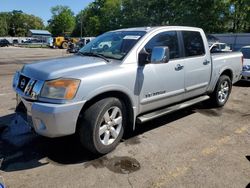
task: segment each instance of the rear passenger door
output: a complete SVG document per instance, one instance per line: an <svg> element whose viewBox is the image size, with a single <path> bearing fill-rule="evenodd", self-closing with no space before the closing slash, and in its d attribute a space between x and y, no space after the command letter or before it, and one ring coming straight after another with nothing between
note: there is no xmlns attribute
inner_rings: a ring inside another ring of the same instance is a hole
<svg viewBox="0 0 250 188"><path fill-rule="evenodd" d="M206 92L211 76L211 60L210 53L206 53L204 42L200 32L198 31L182 31L183 49L184 53L184 57L183 61L185 73L185 91L184 99L186 99L200 95Z"/></svg>

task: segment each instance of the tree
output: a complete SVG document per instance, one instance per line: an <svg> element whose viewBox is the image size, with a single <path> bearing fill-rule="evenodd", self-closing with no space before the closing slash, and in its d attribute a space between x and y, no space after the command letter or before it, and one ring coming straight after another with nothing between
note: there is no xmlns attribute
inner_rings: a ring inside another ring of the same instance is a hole
<svg viewBox="0 0 250 188"><path fill-rule="evenodd" d="M8 36L9 24L9 19L10 17L8 12L4 12L0 13L0 36Z"/></svg>
<svg viewBox="0 0 250 188"><path fill-rule="evenodd" d="M179 0L176 0L171 2L172 15L171 19L173 18L172 23L170 19L170 24L178 25L182 25L199 27L203 28L206 32L223 32L225 29L225 25L227 18L228 14L228 5L226 1L216 0L204 0L200 1L196 0L183 1Z"/></svg>
<svg viewBox="0 0 250 188"><path fill-rule="evenodd" d="M102 33L101 30L102 26L101 25L102 19L101 17L103 16L101 12L101 9L104 5L105 1L103 0L97 0L89 4L89 6L87 7L82 11L81 11L79 16L80 18L80 22L83 32L85 36L94 36L98 35Z"/></svg>
<svg viewBox="0 0 250 188"><path fill-rule="evenodd" d="M107 31L120 28L146 26L173 25L195 26L203 28L207 33L230 32L243 32L250 31L250 0L191 0L187 1L179 0L103 0L96 0L87 7L76 16L76 24L75 33L80 34L80 30L85 36L95 36Z"/></svg>
<svg viewBox="0 0 250 188"><path fill-rule="evenodd" d="M30 15L18 10L14 10L11 12L4 12L0 13L0 36L9 36L7 35L14 36L27 36L29 29L43 29L44 27L44 25L42 19L33 15Z"/></svg>
<svg viewBox="0 0 250 188"><path fill-rule="evenodd" d="M75 19L74 14L68 6L58 6L60 5L51 8L52 17L50 21L49 27L53 35L55 36L69 34L73 31L75 24Z"/></svg>
<svg viewBox="0 0 250 188"><path fill-rule="evenodd" d="M122 27L121 18L122 17L121 10L121 6L122 0L97 0L91 3L90 3L88 7L87 7L79 13L76 17L76 26L74 30L74 35L80 35L82 30L82 35L87 36L95 36L110 30L117 29Z"/></svg>
<svg viewBox="0 0 250 188"><path fill-rule="evenodd" d="M122 28L122 14L121 10L122 6L122 0L106 0L100 8L100 13L101 15L99 19L101 24L100 27L100 32L102 33L110 30Z"/></svg>
<svg viewBox="0 0 250 188"><path fill-rule="evenodd" d="M123 0L122 3L121 8L121 12L122 16L120 21L121 21L122 28L123 27L133 27L146 26L150 26L150 19L148 16L148 9L149 1L137 0Z"/></svg>
<svg viewBox="0 0 250 188"><path fill-rule="evenodd" d="M230 26L229 31L234 32L250 31L250 1L248 0L231 0L229 1L230 5L230 12L229 19L230 17L229 28Z"/></svg>

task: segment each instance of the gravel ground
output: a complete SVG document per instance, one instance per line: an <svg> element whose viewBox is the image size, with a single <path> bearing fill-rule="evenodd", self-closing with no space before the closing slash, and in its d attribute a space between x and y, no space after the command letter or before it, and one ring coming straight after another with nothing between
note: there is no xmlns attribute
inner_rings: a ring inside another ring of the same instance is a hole
<svg viewBox="0 0 250 188"><path fill-rule="evenodd" d="M224 108L215 109L207 108L203 103L195 106L152 121L137 127L136 131L120 143L116 150L104 156L96 156L83 149L73 136L54 139L43 138L30 131L20 119L15 124L15 94L11 88L12 75L16 70L21 68L22 64L37 60L68 55L64 51L51 49L0 48L0 182L4 182L7 187L121 187L209 187L246 187L250 182L250 83L240 82L233 87L231 96Z"/></svg>

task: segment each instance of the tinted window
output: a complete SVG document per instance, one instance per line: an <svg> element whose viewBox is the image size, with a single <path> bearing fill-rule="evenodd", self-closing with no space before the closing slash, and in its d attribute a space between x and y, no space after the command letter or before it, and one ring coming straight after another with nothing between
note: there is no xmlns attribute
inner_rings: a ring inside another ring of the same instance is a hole
<svg viewBox="0 0 250 188"><path fill-rule="evenodd" d="M180 57L179 53L179 49L178 42L177 33L175 32L164 32L159 34L158 34L151 39L145 46L146 51L150 53L152 52L153 47L160 46L168 46L170 53L170 59L172 59Z"/></svg>
<svg viewBox="0 0 250 188"><path fill-rule="evenodd" d="M246 59L250 59L250 48L242 48L241 51L243 53L243 57Z"/></svg>
<svg viewBox="0 0 250 188"><path fill-rule="evenodd" d="M182 32L183 36L184 43L185 55L187 57L201 55L205 54L205 51L203 41L201 36L199 32L189 31L184 31Z"/></svg>

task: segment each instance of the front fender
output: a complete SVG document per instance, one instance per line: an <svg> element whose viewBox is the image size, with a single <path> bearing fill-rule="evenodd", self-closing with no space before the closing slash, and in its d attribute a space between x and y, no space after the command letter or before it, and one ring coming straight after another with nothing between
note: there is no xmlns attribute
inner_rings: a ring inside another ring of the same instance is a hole
<svg viewBox="0 0 250 188"><path fill-rule="evenodd" d="M138 100L132 92L127 88L123 86L117 85L105 85L107 86L100 87L90 92L84 97L81 99L84 100L89 101L100 95L107 93L114 92L118 92L123 94L127 96L127 97L131 103L132 108L133 112L133 129L135 129L135 124L136 118L138 111L137 113Z"/></svg>

